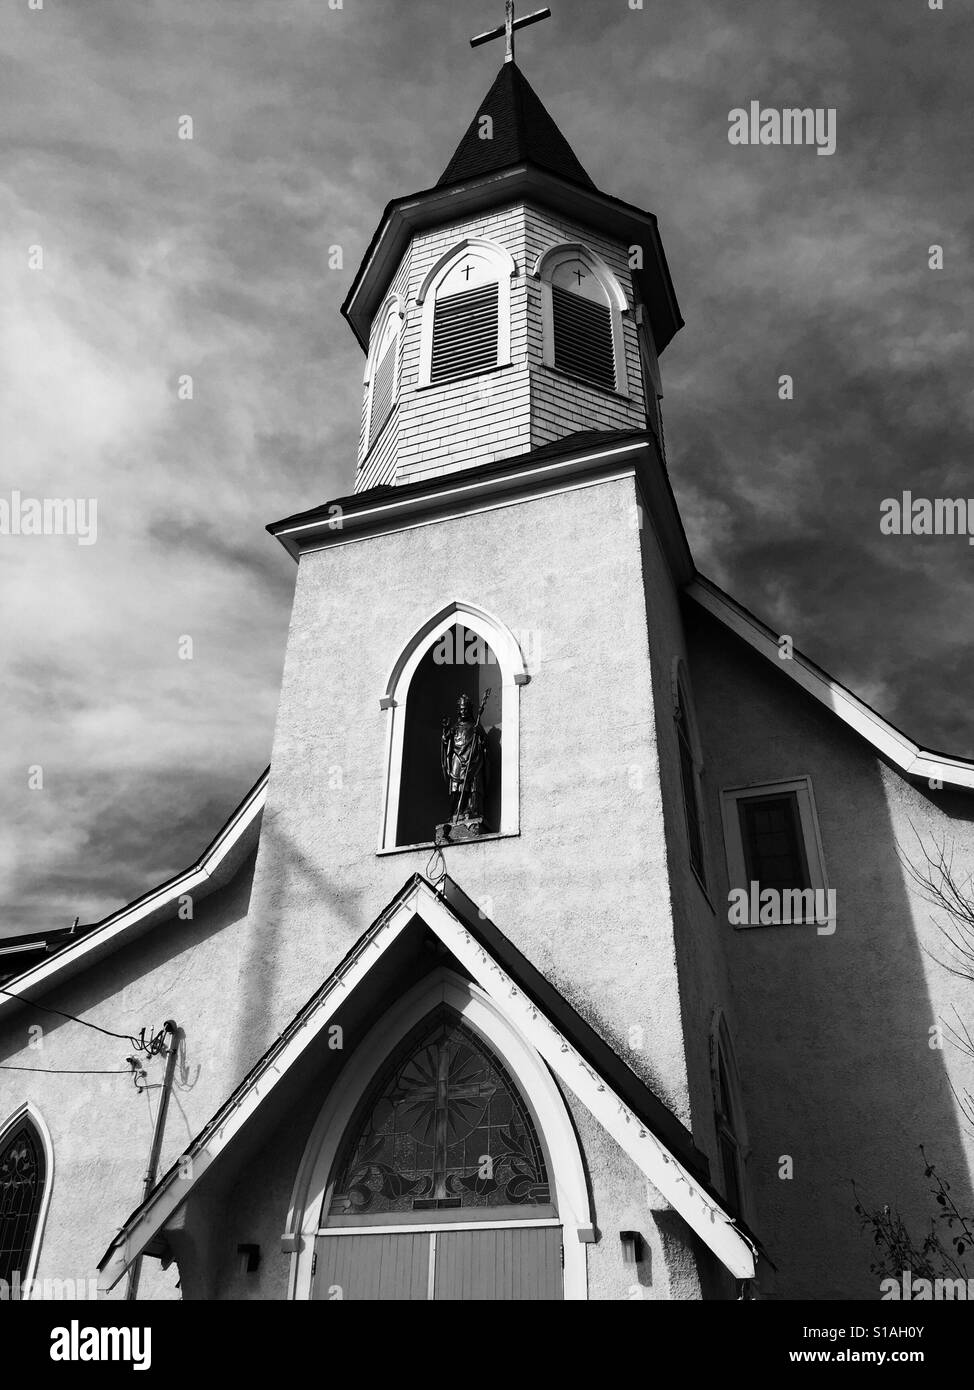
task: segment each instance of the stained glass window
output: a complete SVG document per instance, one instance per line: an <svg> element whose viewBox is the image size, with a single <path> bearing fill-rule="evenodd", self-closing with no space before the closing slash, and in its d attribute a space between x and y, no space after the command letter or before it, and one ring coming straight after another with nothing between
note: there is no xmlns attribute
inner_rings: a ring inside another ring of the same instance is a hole
<svg viewBox="0 0 974 1390"><path fill-rule="evenodd" d="M45 1179L45 1164L43 1150L33 1126L26 1120L0 1146L0 1278L10 1284L14 1273L19 1272L21 1279L26 1278L27 1268L34 1239Z"/></svg>
<svg viewBox="0 0 974 1390"><path fill-rule="evenodd" d="M452 1012L443 1008L426 1020L381 1075L340 1153L328 1216L333 1219L368 1215L471 1208L549 1205L551 1198L544 1156L533 1121L509 1073L485 1043Z"/></svg>

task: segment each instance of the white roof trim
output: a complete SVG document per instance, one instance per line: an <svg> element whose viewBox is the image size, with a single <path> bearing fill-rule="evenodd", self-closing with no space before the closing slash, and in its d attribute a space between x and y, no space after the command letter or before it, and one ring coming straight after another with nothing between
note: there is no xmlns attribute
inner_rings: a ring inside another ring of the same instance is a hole
<svg viewBox="0 0 974 1390"><path fill-rule="evenodd" d="M754 1249L732 1220L655 1134L648 1130L601 1076L594 1072L557 1027L521 989L424 880L409 887L363 937L357 951L333 977L305 1018L270 1050L241 1095L236 1095L221 1125L198 1152L191 1144L192 1178L181 1177L174 1167L163 1179L133 1225L126 1223L102 1259L99 1290L108 1292L188 1197L194 1186L323 1029L339 1007L418 913L508 1020L588 1108L655 1187L722 1262L739 1279L753 1279L755 1268Z"/></svg>
<svg viewBox="0 0 974 1390"><path fill-rule="evenodd" d="M64 975L71 974L108 949L114 949L147 918L174 904L183 895L204 896L199 890L212 891L211 880L231 853L257 822L265 802L268 775L266 771L199 859L180 874L132 903L125 906L46 959L6 982L0 1000L0 1016L19 1007L21 1000L33 998Z"/></svg>
<svg viewBox="0 0 974 1390"><path fill-rule="evenodd" d="M974 789L974 763L923 749L796 650L790 660L779 659L778 636L712 582L699 575L686 587L686 593L756 651L774 663L775 667L793 680L897 766L904 775L913 778L939 780L944 786Z"/></svg>
<svg viewBox="0 0 974 1390"><path fill-rule="evenodd" d="M427 510L445 499L485 496L508 487L524 478L536 477L543 480L562 472L574 472L582 465L649 449L649 438L643 438L620 444L591 448L576 453L567 448L565 453L549 461L531 464L531 452L524 455L526 466L516 467L521 456L515 455L508 461L511 466L500 473L462 482L462 474L445 474L443 487L417 497L386 497L369 507L356 508L343 516L341 527L335 525L335 516L319 514L310 520L277 525L271 533L284 543L285 539L310 531L334 532L346 529L353 524L357 528L367 522L384 522L390 517L394 520L407 513L419 509ZM570 437L565 442L570 446Z"/></svg>

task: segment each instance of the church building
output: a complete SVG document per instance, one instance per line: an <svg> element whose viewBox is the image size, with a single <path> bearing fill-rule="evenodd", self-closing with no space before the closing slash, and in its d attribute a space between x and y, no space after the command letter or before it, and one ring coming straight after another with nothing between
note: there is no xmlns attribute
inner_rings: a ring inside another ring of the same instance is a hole
<svg viewBox="0 0 974 1390"><path fill-rule="evenodd" d="M437 182L386 206L341 310L365 357L359 442L346 493L267 527L296 563L296 583L270 767L194 864L101 921L0 942L0 1276L10 1296L240 1300L872 1299L881 1296L852 1193L895 1206L920 1233L931 1212L919 1144L964 1196L974 1151L958 1097L974 1087L971 1058L934 1040L941 1020L966 1011L965 984L938 964L940 929L902 862L916 842L952 845L955 871L974 870L974 763L922 749L696 570L667 473L661 358L683 323L656 216L598 189L516 62L509 5L505 60Z"/></svg>

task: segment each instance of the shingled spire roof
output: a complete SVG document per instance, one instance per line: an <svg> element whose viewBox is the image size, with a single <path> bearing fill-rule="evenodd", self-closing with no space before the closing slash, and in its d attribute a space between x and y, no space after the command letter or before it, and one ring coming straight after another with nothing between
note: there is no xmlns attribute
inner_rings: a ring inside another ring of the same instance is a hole
<svg viewBox="0 0 974 1390"><path fill-rule="evenodd" d="M437 186L448 185L527 162L589 189L595 187L541 101L515 63L510 61L504 64L453 155ZM493 122L492 139L481 138L481 120L488 115Z"/></svg>

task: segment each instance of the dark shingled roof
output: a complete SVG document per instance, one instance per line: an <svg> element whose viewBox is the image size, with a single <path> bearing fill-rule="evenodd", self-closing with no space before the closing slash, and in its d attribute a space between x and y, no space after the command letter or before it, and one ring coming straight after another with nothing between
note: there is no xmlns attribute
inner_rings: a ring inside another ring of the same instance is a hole
<svg viewBox="0 0 974 1390"><path fill-rule="evenodd" d="M596 188L539 98L515 63L505 62L437 184L442 186L498 171L525 161L586 188ZM482 116L491 116L493 124L492 139L480 139L480 124Z"/></svg>

